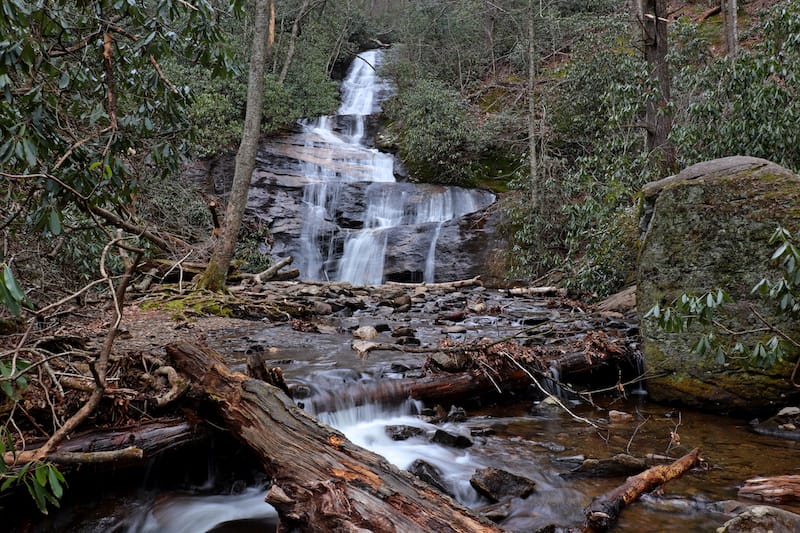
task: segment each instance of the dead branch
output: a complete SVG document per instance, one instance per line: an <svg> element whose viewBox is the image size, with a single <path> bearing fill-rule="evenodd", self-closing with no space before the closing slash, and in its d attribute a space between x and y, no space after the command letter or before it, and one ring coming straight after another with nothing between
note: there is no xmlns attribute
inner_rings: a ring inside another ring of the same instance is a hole
<svg viewBox="0 0 800 533"><path fill-rule="evenodd" d="M616 522L623 507L631 503L644 494L669 481L680 477L700 461L699 448L695 449L669 465L657 465L635 476L629 477L624 484L594 499L591 504L584 509L586 520L584 533L606 531Z"/></svg>

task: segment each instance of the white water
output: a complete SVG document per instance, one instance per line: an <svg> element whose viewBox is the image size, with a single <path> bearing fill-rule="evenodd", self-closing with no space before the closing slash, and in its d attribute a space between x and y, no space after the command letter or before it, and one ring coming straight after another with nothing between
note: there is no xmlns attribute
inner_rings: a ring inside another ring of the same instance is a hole
<svg viewBox="0 0 800 533"><path fill-rule="evenodd" d="M305 151L315 155L301 162L301 172L308 182L303 193L304 210L297 263L303 279L348 281L354 284L379 284L385 281L385 255L393 253L390 236L392 230L403 225L419 225L419 245L426 247L425 257L417 269L427 282L434 281L436 245L443 223L483 208L494 200L492 195L458 188L424 187L395 183L393 157L365 145L366 119L380 110L380 98L390 91L387 84L376 75L382 60L382 51L373 50L361 53L354 61L341 85L342 103L335 117L323 117L303 123ZM337 221L340 216L342 194L364 194L365 211L363 215L347 214L351 218L361 218L360 227L341 227Z"/></svg>
<svg viewBox="0 0 800 533"><path fill-rule="evenodd" d="M481 498L470 485L469 480L476 470L485 467L467 451L447 447L428 441L438 427L454 434L470 435L467 429L454 424L435 425L425 422L417 416L422 406L419 402L409 400L399 406L389 407L376 404L370 404L355 406L346 406L341 403L334 412L323 412L315 414L319 420L341 431L351 441L382 456L398 468L407 469L417 460L422 460L437 468L442 475L442 480L453 495L465 505L474 506L482 502ZM425 433L421 436L399 441L392 440L386 432L386 427L393 425L411 426L422 429Z"/></svg>
<svg viewBox="0 0 800 533"><path fill-rule="evenodd" d="M213 495L207 496L185 495L166 498L157 503L135 522L127 528L127 533L191 533L206 532L226 523L244 520L261 520L267 522L277 522L277 513L274 508L264 502L264 491L257 488L249 488L239 495Z"/></svg>

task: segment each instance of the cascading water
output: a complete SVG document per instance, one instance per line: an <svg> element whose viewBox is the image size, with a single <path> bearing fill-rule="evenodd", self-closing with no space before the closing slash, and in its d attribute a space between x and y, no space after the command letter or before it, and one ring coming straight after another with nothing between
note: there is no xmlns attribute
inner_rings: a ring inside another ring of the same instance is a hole
<svg viewBox="0 0 800 533"><path fill-rule="evenodd" d="M392 156L365 146L368 116L380 110L380 101L389 91L388 85L378 77L376 71L382 60L382 51L372 50L360 54L353 63L341 87L342 101L336 117L323 117L303 123L303 157L301 161L301 172L306 182L303 189L303 221L298 244L294 246L295 259L303 279L347 281L356 284L379 284L385 281L385 260L393 255L413 255L394 246L397 228L413 226L414 248L423 250L416 264L406 270L418 273L419 281L434 282L436 246L443 224L486 207L494 201L494 196L483 191L472 191L454 187L418 186L395 182ZM342 198L345 194L363 196L364 214L347 214L348 223L342 223Z"/></svg>

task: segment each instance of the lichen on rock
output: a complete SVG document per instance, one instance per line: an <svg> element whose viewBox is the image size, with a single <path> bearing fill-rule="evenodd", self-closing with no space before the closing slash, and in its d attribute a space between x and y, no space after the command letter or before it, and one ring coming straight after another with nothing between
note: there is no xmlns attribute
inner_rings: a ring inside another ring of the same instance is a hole
<svg viewBox="0 0 800 533"><path fill-rule="evenodd" d="M656 304L668 305L684 292L698 294L718 288L724 288L736 302L727 307L731 327L738 330L757 329L763 325L752 311L751 305L768 320L791 332L798 333L800 328L777 313L777 306L752 293L752 288L766 275L780 275L770 261L773 246L767 241L779 224L795 233L800 227L800 178L787 169L763 159L736 156L695 164L676 175L646 185L642 190L641 249L639 258L637 299L640 317ZM691 332L665 334L651 320L643 320L642 329L644 359L648 370L654 377L649 380L648 389L655 400L677 402L692 406L723 411L749 411L784 403L798 391L789 382L791 363L778 364L769 369L756 368L745 359L729 358L722 364L693 353L693 347L698 337ZM752 343L766 340L771 334L761 332L749 335L744 340Z"/></svg>

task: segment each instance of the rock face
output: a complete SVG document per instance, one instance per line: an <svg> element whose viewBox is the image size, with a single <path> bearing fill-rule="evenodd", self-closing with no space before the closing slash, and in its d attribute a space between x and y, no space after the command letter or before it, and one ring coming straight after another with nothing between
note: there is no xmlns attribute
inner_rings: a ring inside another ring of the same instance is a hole
<svg viewBox="0 0 800 533"><path fill-rule="evenodd" d="M779 276L769 261L775 246L768 244L768 238L779 224L794 232L800 227L800 178L788 170L766 160L747 157L728 157L691 166L677 175L646 185L643 189L643 216L640 224L641 244L637 298L639 314L643 316L655 304L668 305L683 292L698 294L718 288L726 289L736 302L730 308L733 329L748 330L763 326L748 306L752 305L769 320L777 321L791 333L800 331L798 325L776 319L776 305L750 293L753 286L767 274ZM788 402L797 392L789 382L792 364L785 362L765 371L748 365L748 361L729 359L721 365L707 357L695 354L692 349L698 338L698 333L666 334L652 321L643 319L642 330L644 358L648 371L656 376L647 383L652 399L723 411L750 411ZM758 333L742 340L751 343L771 337L771 333Z"/></svg>

